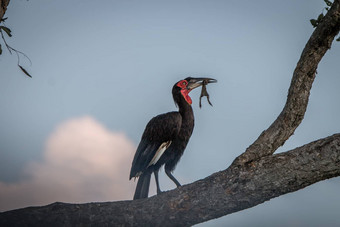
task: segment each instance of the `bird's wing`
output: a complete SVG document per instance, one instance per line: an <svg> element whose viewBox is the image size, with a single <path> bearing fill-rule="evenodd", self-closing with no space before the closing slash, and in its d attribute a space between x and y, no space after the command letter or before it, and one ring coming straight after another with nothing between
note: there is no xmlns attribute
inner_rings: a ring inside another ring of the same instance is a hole
<svg viewBox="0 0 340 227"><path fill-rule="evenodd" d="M133 177L137 177L143 172L151 165L156 163L178 134L181 127L182 119L181 115L177 112L170 112L168 113L159 115L151 119L147 125L142 136L142 138L139 144L133 160L132 166L130 174L130 179Z"/></svg>

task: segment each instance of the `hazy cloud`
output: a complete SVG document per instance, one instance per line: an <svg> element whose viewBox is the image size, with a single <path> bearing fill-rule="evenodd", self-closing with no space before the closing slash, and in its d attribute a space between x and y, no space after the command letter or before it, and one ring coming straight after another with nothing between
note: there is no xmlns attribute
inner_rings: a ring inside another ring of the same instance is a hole
<svg viewBox="0 0 340 227"><path fill-rule="evenodd" d="M0 211L8 210L25 206L49 204L56 201L76 203L132 199L135 183L129 181L128 176L135 147L133 143L122 133L111 132L91 117L83 117L81 118L73 119L62 124L51 134L47 141L43 161L29 164L26 169L27 178L23 181L11 184L0 182Z"/></svg>

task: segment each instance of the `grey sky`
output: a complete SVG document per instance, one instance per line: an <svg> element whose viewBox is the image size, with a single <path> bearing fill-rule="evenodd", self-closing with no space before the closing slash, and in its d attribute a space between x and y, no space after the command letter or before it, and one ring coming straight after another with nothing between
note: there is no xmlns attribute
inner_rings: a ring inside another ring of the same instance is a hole
<svg viewBox="0 0 340 227"><path fill-rule="evenodd" d="M28 163L41 161L44 156L46 141L59 125L71 119L90 116L113 132L123 132L136 146L149 119L160 113L175 110L171 95L172 85L177 81L188 76L209 76L217 79L219 83L207 86L214 107L209 106L204 100L202 109L198 108L199 90L191 93L195 115L195 130L183 157L174 173L182 183L189 183L226 168L238 154L244 151L277 116L283 107L293 71L305 44L313 31L308 19L317 17L324 7L323 0L277 1L79 1L56 1L48 0L12 1L6 14L9 18L5 23L12 29L13 37L6 40L15 48L27 54L33 62L32 66L22 57L22 63L34 78L28 79L16 66L16 56L10 56L6 50L0 58L0 104L0 182L13 183L26 179L24 171ZM282 196L250 209L202 224L202 226L321 226L335 226L340 213L339 178L316 184L298 192ZM304 120L295 133L278 152L282 152L340 131L339 119L340 111L339 101L340 43L334 43L331 50L326 54L318 68L318 74L311 92L310 101ZM163 190L175 187L161 172L160 177Z"/></svg>

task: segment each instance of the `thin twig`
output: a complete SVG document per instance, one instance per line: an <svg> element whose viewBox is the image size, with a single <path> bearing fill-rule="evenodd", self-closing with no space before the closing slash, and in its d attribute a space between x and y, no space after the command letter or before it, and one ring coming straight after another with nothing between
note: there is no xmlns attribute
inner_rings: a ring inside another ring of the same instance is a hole
<svg viewBox="0 0 340 227"><path fill-rule="evenodd" d="M23 55L30 63L30 67L32 64L32 63L29 57L24 53L12 47L7 43L5 38L1 29L0 30L1 35L6 47L10 53L11 55L13 50L16 53L18 61L18 66L20 63L20 59L19 54Z"/></svg>

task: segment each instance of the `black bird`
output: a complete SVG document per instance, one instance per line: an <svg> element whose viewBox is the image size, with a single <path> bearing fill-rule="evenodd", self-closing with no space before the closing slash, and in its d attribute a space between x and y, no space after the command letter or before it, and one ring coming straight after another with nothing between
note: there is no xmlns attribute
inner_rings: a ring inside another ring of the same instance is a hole
<svg viewBox="0 0 340 227"><path fill-rule="evenodd" d="M218 82L214 79L208 78L195 78L189 77L178 82L173 86L172 91L173 98L176 105L179 109L179 111L170 112L156 116L149 121L144 131L133 160L130 175L130 180L134 177L139 177L134 196L134 199L147 198L148 196L151 174L154 173L157 187L157 194L161 193L158 178L158 172L161 166L165 164L165 172L170 179L175 183L177 187L182 186L171 173L175 168L185 149L193 131L194 125L194 119L193 110L191 106L192 101L189 95L190 91L202 85L209 83Z"/></svg>

